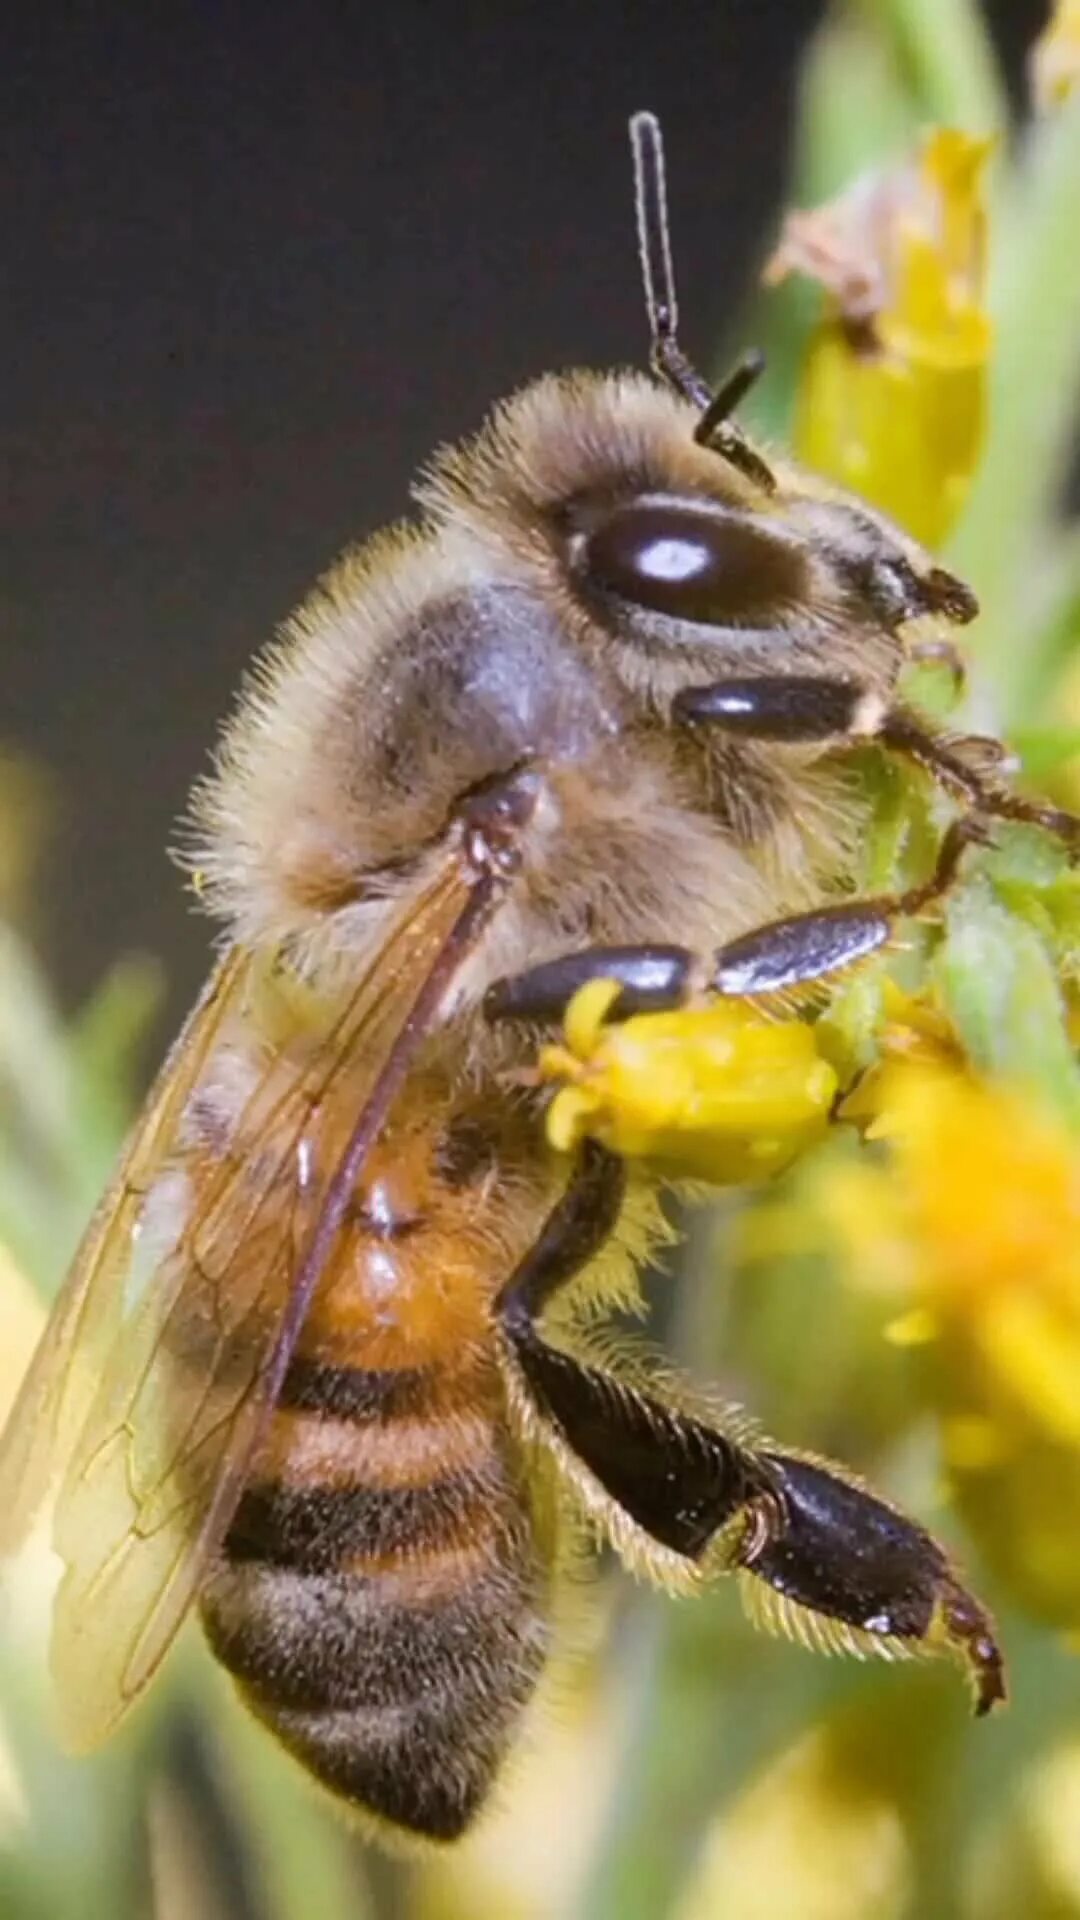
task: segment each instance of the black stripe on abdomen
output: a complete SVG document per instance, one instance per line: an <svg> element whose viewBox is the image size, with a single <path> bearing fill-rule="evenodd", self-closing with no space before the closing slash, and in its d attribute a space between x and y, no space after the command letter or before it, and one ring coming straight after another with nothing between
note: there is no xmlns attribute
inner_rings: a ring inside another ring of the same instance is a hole
<svg viewBox="0 0 1080 1920"><path fill-rule="evenodd" d="M295 1374L291 1407L262 1463L274 1461L278 1479L261 1478L246 1489L200 1599L211 1648L235 1677L258 1716L330 1790L412 1831L448 1840L462 1831L485 1801L539 1675L547 1649L546 1571L536 1547L528 1496L499 1417L460 1397L463 1383L413 1376L377 1376L321 1367ZM450 1445L467 1433L468 1450L461 1465L438 1475L441 1427ZM412 1463L437 1475L417 1484L385 1484L392 1470ZM323 1443L333 1484L313 1484ZM359 1417L341 1412L346 1391L355 1406L380 1407ZM303 1467L304 1483L288 1483L289 1459ZM320 1411L297 1407L297 1393L317 1397ZM400 1452L394 1449L394 1402L403 1431ZM320 1413L342 1430L321 1439ZM451 1393L467 1418L447 1418Z"/></svg>
<svg viewBox="0 0 1080 1920"><path fill-rule="evenodd" d="M498 1478L487 1466L462 1471L421 1486L375 1487L357 1484L298 1490L285 1484L250 1486L243 1495L225 1542L225 1552L234 1565L252 1561L309 1572L330 1572L352 1555L390 1555L411 1546L436 1551L460 1534L472 1515L498 1490Z"/></svg>
<svg viewBox="0 0 1080 1920"><path fill-rule="evenodd" d="M217 1574L203 1597L207 1631L216 1655L276 1717L282 1710L302 1714L408 1707L423 1698L443 1695L451 1682L459 1709L487 1693L498 1677L532 1681L535 1676L529 1656L533 1633L527 1560L487 1564L456 1592L418 1604L402 1575L306 1574L268 1566Z"/></svg>
<svg viewBox="0 0 1080 1920"><path fill-rule="evenodd" d="M361 1421L412 1417L430 1405L434 1382L432 1370L424 1368L366 1369L324 1363L298 1353L293 1356L284 1379L277 1403L285 1409L320 1413L333 1418Z"/></svg>

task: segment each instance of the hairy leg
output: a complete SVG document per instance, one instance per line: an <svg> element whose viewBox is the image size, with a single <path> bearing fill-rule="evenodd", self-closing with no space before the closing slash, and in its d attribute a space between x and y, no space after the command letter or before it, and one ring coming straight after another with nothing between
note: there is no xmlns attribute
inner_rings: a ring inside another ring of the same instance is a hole
<svg viewBox="0 0 1080 1920"><path fill-rule="evenodd" d="M705 1421L610 1371L590 1366L546 1340L540 1323L544 1307L600 1250L617 1221L626 1181L622 1163L606 1149L589 1142L537 1241L504 1286L496 1304L512 1364L538 1421L583 1466L599 1496L600 1511L616 1541L626 1520L649 1540L704 1568L742 1572L764 1597L757 1610L767 1622L784 1627L808 1616L822 1645L887 1652L947 1651L960 1661L972 1685L978 1714L1005 1696L1003 1664L988 1616L959 1579L944 1550L927 1532L834 1465L757 1443Z"/></svg>

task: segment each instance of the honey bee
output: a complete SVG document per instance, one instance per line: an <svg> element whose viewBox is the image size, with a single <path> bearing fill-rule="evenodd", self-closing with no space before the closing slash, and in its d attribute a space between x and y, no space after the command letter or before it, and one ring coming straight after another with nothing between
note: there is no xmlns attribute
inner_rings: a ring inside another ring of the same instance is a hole
<svg viewBox="0 0 1080 1920"><path fill-rule="evenodd" d="M877 512L753 446L732 417L755 365L711 392L678 345L659 127L646 113L632 120L638 229L651 334L650 372L549 374L496 407L475 439L437 455L416 490L419 515L346 555L293 617L244 690L192 814L199 891L226 931L220 959L165 1064L56 1305L0 1448L0 1527L10 1550L57 1479L54 1539L66 1569L55 1606L52 1660L65 1741L82 1750L106 1737L145 1690L191 1608L253 1713L332 1794L401 1833L452 1841L487 1803L548 1657L562 1540L582 1519L635 1569L670 1591L736 1570L768 1623L852 1651L949 1652L970 1676L979 1713L1005 1695L993 1625L934 1538L843 1469L773 1443L667 1374L584 1329L633 1292L635 1266L662 1221L654 1182L593 1140L568 1160L545 1143L542 1092L522 1070L583 982L615 980L622 1015L795 989L882 948L903 918L941 897L989 818L1029 818L1073 842L1078 822L1013 794L984 750L936 731L896 696L916 621L937 620L935 646L977 612L973 594ZM912 762L959 802L932 874L906 893L862 898L852 891L865 815L844 759L867 744Z"/></svg>

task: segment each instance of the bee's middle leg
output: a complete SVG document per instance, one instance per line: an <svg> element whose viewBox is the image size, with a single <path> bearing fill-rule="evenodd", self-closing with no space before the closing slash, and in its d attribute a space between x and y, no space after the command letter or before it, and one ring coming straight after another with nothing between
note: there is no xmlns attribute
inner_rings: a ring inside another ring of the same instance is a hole
<svg viewBox="0 0 1080 1920"><path fill-rule="evenodd" d="M923 883L896 893L870 896L784 917L727 942L710 959L676 945L597 946L573 952L493 983L484 998L484 1011L488 1020L558 1021L576 990L592 979L615 980L623 990L612 1011L618 1019L637 1012L674 1010L702 992L732 997L775 994L807 985L860 961L887 944L901 918L921 911L946 893L955 880L962 854L969 843L986 841L986 830L977 816L964 816L947 828L933 871Z"/></svg>

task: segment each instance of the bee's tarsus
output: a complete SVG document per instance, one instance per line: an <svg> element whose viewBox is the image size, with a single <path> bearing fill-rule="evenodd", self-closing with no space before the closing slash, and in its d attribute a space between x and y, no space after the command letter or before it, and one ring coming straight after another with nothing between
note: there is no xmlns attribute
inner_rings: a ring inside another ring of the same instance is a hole
<svg viewBox="0 0 1080 1920"><path fill-rule="evenodd" d="M997 742L977 736L961 738L934 735L916 716L899 706L886 713L877 736L883 746L914 761L936 782L966 804L975 816L1038 826L1063 841L1073 856L1080 854L1080 816L1028 799L1012 791L991 769L995 760L1001 761Z"/></svg>
<svg viewBox="0 0 1080 1920"><path fill-rule="evenodd" d="M1006 1702L1008 1695L1004 1659L985 1611L969 1592L952 1579L940 1605L940 1629L941 1637L965 1669L972 1689L974 1714L979 1719Z"/></svg>
<svg viewBox="0 0 1080 1920"><path fill-rule="evenodd" d="M1080 855L1080 816L1024 798L1005 786L998 771L1003 756L998 742L978 736L962 737L937 734L903 705L883 702L875 691L853 680L809 675L729 677L715 683L682 689L672 702L672 717L677 725L715 727L746 738L786 744L843 741L858 745L869 741L916 764L945 791L964 804L973 819L998 819L1036 825L1060 838L1074 856ZM934 656L951 661L957 657L947 643L934 643ZM973 825L966 830L970 841L982 837Z"/></svg>
<svg viewBox="0 0 1080 1920"><path fill-rule="evenodd" d="M925 1529L846 1475L821 1461L764 1450L759 1458L775 1479L775 1492L766 1510L766 1526L743 1538L736 1562L779 1595L787 1606L806 1610L857 1636L857 1643L898 1651L948 1650L966 1668L975 1689L976 1712L982 1714L1005 1696L1003 1660L986 1610L960 1582L943 1548Z"/></svg>

